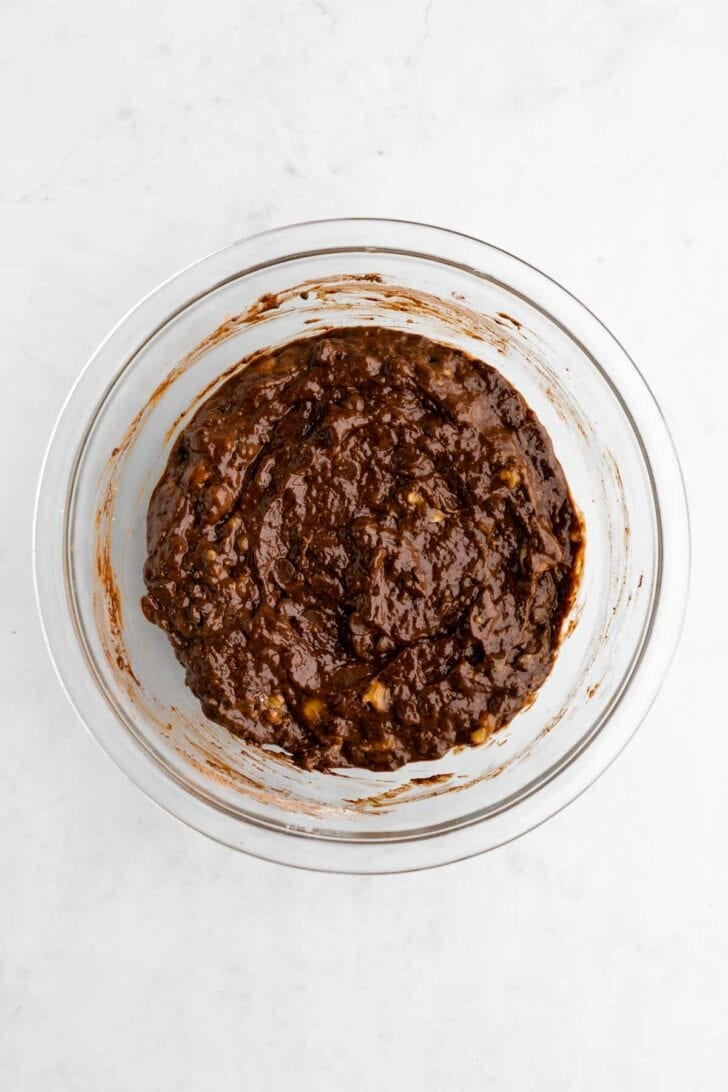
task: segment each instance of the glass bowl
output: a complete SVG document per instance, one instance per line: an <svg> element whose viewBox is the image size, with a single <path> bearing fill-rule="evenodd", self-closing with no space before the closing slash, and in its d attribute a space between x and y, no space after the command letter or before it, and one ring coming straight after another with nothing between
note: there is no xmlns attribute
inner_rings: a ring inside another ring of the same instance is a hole
<svg viewBox="0 0 728 1092"><path fill-rule="evenodd" d="M250 854L296 866L346 872L404 871L437 865L491 849L524 833L574 799L608 766L636 729L656 695L678 637L686 598L689 561L688 517L680 469L664 420L646 384L617 340L582 304L548 277L511 255L475 239L434 227L395 221L354 219L291 225L238 242L181 272L142 300L111 332L80 375L59 417L47 451L38 492L34 536L35 585L47 643L62 684L79 716L117 765L154 801L202 833ZM374 324L418 332L455 345L497 366L524 396L550 434L586 525L586 546L582 579L553 671L530 707L484 746L455 750L437 761L409 765L393 773L346 770L324 773L299 770L280 752L250 747L204 717L164 634L144 619L140 605L147 505L176 435L201 399L253 351L333 326Z"/></svg>

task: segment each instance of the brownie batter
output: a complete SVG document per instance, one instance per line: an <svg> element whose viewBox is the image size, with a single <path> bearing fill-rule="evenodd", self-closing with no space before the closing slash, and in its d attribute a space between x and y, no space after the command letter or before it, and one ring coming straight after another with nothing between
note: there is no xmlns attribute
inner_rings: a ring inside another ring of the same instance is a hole
<svg viewBox="0 0 728 1092"><path fill-rule="evenodd" d="M179 436L149 505L144 614L165 630L206 715L252 743L280 745L303 767L322 769L344 766L394 769L410 761L440 757L456 744L479 744L508 723L530 700L551 669L576 579L583 532L548 436L519 394L494 367L418 335L368 327L345 329L295 341L273 352L259 354L205 402Z"/></svg>

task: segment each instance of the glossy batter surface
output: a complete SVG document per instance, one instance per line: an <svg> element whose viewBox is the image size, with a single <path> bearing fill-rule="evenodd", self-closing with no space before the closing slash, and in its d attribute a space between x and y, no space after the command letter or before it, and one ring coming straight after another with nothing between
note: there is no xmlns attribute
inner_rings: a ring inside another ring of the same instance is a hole
<svg viewBox="0 0 728 1092"><path fill-rule="evenodd" d="M205 402L178 438L149 505L144 614L167 632L205 714L248 741L284 747L299 765L322 769L350 765L384 769L442 755L456 744L481 744L527 704L552 667L563 620L573 595L582 531L549 438L520 395L493 367L425 338L382 328L351 328L300 340L254 360Z"/></svg>

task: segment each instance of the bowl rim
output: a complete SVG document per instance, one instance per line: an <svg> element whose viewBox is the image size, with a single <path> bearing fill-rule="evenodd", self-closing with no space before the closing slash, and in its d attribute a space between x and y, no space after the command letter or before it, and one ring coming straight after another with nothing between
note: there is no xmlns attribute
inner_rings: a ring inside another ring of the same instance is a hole
<svg viewBox="0 0 728 1092"><path fill-rule="evenodd" d="M684 618L689 577L690 535L685 485L669 429L649 386L619 341L585 305L552 278L507 251L460 232L404 220L358 217L299 222L251 235L195 261L154 288L124 315L94 352L75 381L59 413L47 445L36 494L32 550L35 594L44 640L60 683L81 722L117 765L154 802L189 825L216 840L256 856L306 869L365 873L411 871L469 857L512 840L550 818L583 792L616 758L649 711L672 659ZM72 487L87 438L113 386L146 342L188 307L229 280L303 256L332 252L389 251L450 264L501 285L542 311L581 347L612 387L640 445L653 494L657 524L658 555L653 601L643 634L624 681L594 729L512 803L495 812L420 835L339 837L272 824L220 809L214 802L194 795L133 738L133 752L115 710L79 670L90 668L80 641L68 641L68 626L78 627L68 587L67 528ZM567 325L540 302L489 272L487 258L529 280L598 336L610 358L608 371ZM91 413L83 407L83 430L71 456L63 429L79 417L74 407L84 399L84 385L93 372L107 369L109 356L116 365ZM198 293L189 294L190 288L210 267L239 254L242 265L222 280L203 281ZM310 246L317 233L357 236L359 245ZM178 305L149 330L150 315L165 295ZM438 244L445 253L396 245L395 236ZM616 369L632 388L632 397L640 403L638 415L611 374ZM289 252L290 237L309 242L308 249ZM267 260L251 264L242 259L269 252ZM448 259L448 248L457 249L465 262ZM642 683L638 701L634 701L637 677ZM388 240L387 246L373 244L378 236ZM123 346L132 350L124 360ZM145 333L139 341L138 324Z"/></svg>

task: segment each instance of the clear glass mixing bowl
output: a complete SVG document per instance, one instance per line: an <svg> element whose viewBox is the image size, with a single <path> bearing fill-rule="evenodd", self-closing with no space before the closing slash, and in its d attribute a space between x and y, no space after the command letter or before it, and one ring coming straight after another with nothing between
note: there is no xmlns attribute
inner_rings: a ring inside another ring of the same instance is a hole
<svg viewBox="0 0 728 1092"><path fill-rule="evenodd" d="M353 219L293 225L238 242L183 271L151 293L124 318L94 354L68 397L49 444L38 492L34 538L35 583L47 644L63 685L79 716L117 765L152 799L189 825L239 850L296 866L350 872L401 871L437 865L493 848L529 830L572 800L611 763L642 720L663 678L681 626L687 588L689 545L687 510L679 465L663 418L646 384L618 342L580 302L536 269L483 242L434 227L392 221ZM533 704L488 744L388 773L348 770L325 774L297 769L280 754L248 746L203 716L163 633L146 621L140 609L147 504L176 434L201 398L252 351L324 328L371 323L411 330L454 344L497 366L521 392L547 428L585 521L587 543L581 584L554 669Z"/></svg>

